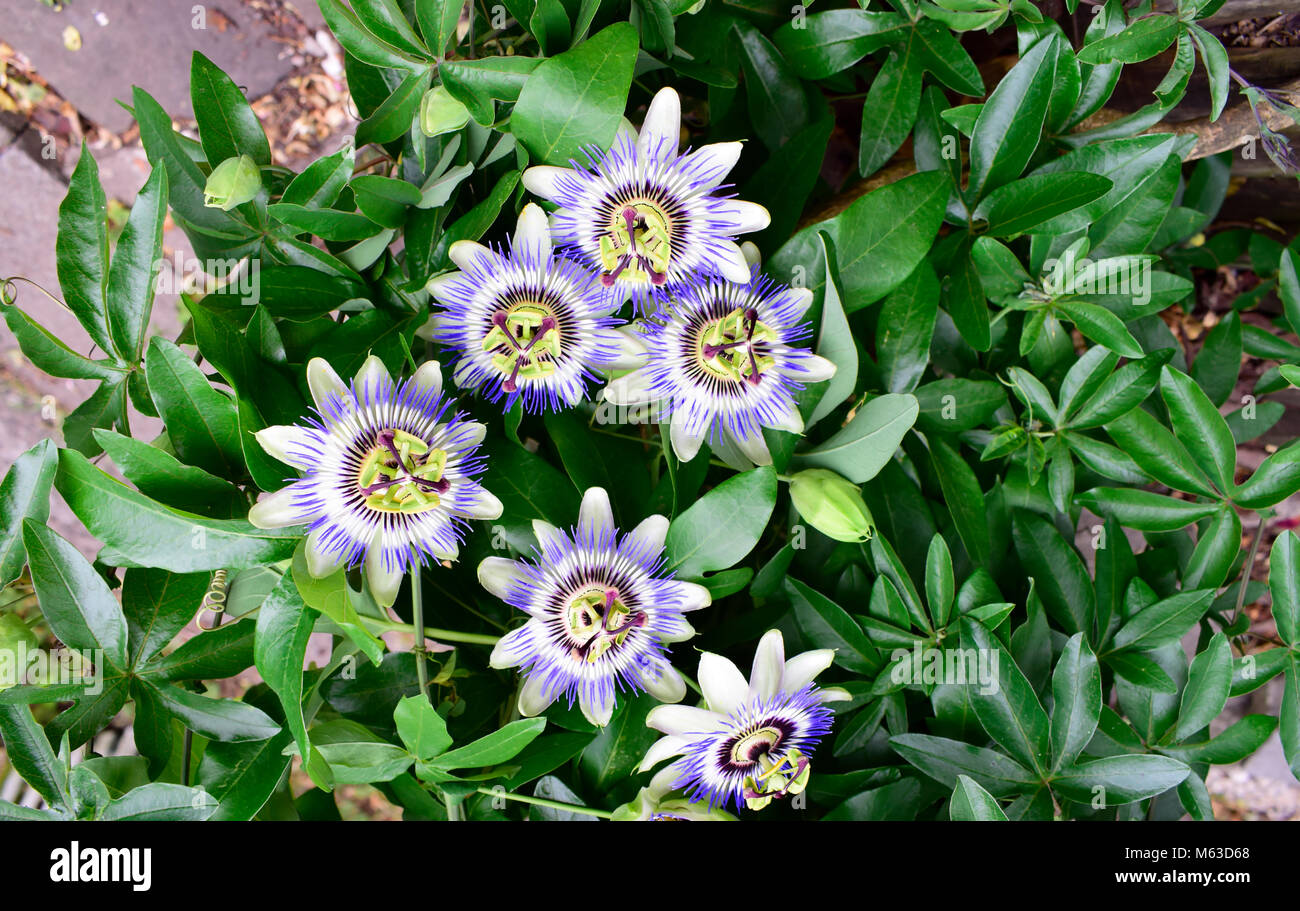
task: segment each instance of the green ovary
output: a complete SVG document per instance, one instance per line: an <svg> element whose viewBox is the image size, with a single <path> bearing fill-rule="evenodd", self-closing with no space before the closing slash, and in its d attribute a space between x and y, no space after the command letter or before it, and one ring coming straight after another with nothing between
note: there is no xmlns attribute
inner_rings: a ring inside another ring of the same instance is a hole
<svg viewBox="0 0 1300 911"><path fill-rule="evenodd" d="M439 505L448 485L443 478L448 454L442 449L432 448L422 439L399 429L384 429L377 434L375 443L364 457L357 479L358 490L365 496L365 506L377 511L412 514L434 509Z"/></svg>

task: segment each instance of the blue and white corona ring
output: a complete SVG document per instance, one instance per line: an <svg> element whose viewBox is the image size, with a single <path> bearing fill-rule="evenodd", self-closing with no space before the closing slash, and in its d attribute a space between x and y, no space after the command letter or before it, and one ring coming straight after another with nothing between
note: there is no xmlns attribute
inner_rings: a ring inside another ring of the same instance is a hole
<svg viewBox="0 0 1300 911"><path fill-rule="evenodd" d="M762 433L764 427L801 434L804 426L794 395L805 385L831 378L835 364L798 345L810 332L800 321L813 299L812 291L781 286L759 276L739 284L720 279L684 286L659 313L637 324L647 355L645 365L611 382L604 391L605 398L620 407L656 403L671 414L670 443L679 460L691 461L706 438L717 455L738 468L771 464L772 459Z"/></svg>
<svg viewBox="0 0 1300 911"><path fill-rule="evenodd" d="M802 653L786 660L781 631L772 629L760 639L748 681L732 661L709 652L701 655L698 677L706 708L664 704L650 711L646 725L667 735L651 746L640 766L642 772L673 756L679 757L667 768L676 772L671 785L686 792L687 800L717 806L746 804L752 811L764 808L772 799L802 792L810 776L810 758L819 740L831 730L832 712L825 703L850 699L849 693L839 688L817 688L812 680L833 663L834 649L823 649Z"/></svg>
<svg viewBox="0 0 1300 911"><path fill-rule="evenodd" d="M571 161L572 167L536 166L525 171L522 182L529 191L558 205L552 221L556 242L577 252L624 301L630 297L648 311L647 301L661 289L671 289L692 278L716 276L747 282L749 270L735 237L764 229L771 221L765 207L719 194L742 149L742 142L717 143L679 154L681 123L680 98L672 88L664 88L653 98L639 134L629 128L619 133L608 153L592 152L586 165Z"/></svg>
<svg viewBox="0 0 1300 911"><path fill-rule="evenodd" d="M307 366L307 380L316 407L304 424L271 426L255 434L266 452L302 472L302 478L260 499L249 512L249 522L261 528L307 525L305 554L310 574L318 578L362 564L371 593L384 607L393 604L404 573L429 561L454 560L468 521L494 519L501 515L503 504L474 479L485 467L477 451L486 431L483 425L465 421L449 411L455 402L444 397L439 363L427 362L407 381L395 383L378 357L369 356L349 386L325 361L316 357Z"/></svg>
<svg viewBox="0 0 1300 911"><path fill-rule="evenodd" d="M519 399L530 414L576 406L601 373L639 366L645 351L638 340L616 330L622 321L610 315L623 304L593 271L574 260L554 254L546 213L533 203L523 209L508 252L494 250L469 240L453 243L448 254L461 270L433 278L428 288L444 309L429 321L430 338L456 351L452 376L458 387L481 391L491 402L505 398L507 410Z"/></svg>
<svg viewBox="0 0 1300 911"><path fill-rule="evenodd" d="M496 668L520 667L524 680L517 703L522 716L536 716L563 695L571 706L576 699L585 717L598 727L609 723L619 691L648 692L662 702L678 702L686 693L685 681L668 659L666 646L692 638L696 632L683 615L711 604L710 592L701 585L672 579L662 566L668 519L653 514L623 536L615 526L607 491L590 487L583 497L577 526L568 533L539 520L532 523L539 545L533 560L521 561L493 557L483 560L477 573L485 589L528 615L527 622L498 641L489 661Z"/></svg>

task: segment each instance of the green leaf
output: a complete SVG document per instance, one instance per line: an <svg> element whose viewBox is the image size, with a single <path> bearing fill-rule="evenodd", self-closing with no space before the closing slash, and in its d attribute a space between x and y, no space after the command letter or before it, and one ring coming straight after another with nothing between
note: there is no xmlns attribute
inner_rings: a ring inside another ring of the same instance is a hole
<svg viewBox="0 0 1300 911"><path fill-rule="evenodd" d="M247 501L240 489L200 468L183 464L168 452L139 440L106 430L97 429L92 432L96 441L113 461L124 477L132 483L145 495L173 507L216 518L227 518L246 507Z"/></svg>
<svg viewBox="0 0 1300 911"><path fill-rule="evenodd" d="M119 383L123 376L123 369L110 359L93 360L74 351L60 339L16 306L1 307L6 323L17 341L22 352L33 365L53 376L74 379L111 380Z"/></svg>
<svg viewBox="0 0 1300 911"><path fill-rule="evenodd" d="M426 764L440 770L476 768L498 765L515 757L545 729L548 720L540 717L517 720L465 746L440 754Z"/></svg>
<svg viewBox="0 0 1300 911"><path fill-rule="evenodd" d="M179 457L219 475L237 477L243 474L243 461L235 405L230 399L215 390L197 365L172 343L155 335L150 341L145 360L151 395Z"/></svg>
<svg viewBox="0 0 1300 911"><path fill-rule="evenodd" d="M1207 478L1193 460L1183 442L1168 430L1154 417L1139 409L1133 409L1119 419L1108 422L1104 428L1124 452L1134 460L1142 470L1161 483L1177 490L1217 499L1217 494Z"/></svg>
<svg viewBox="0 0 1300 911"><path fill-rule="evenodd" d="M1243 350L1242 339L1242 324L1237 312L1233 309L1207 333L1203 346L1192 364L1191 377L1217 407L1226 402L1236 384L1240 369Z"/></svg>
<svg viewBox="0 0 1300 911"><path fill-rule="evenodd" d="M376 67L413 71L427 67L428 62L415 53L413 48L402 48L382 38L361 22L358 15L338 0L317 0L321 14L333 35L348 53L358 60ZM373 17L367 16L367 24L373 27L383 25ZM386 37L400 41L395 32L386 29Z"/></svg>
<svg viewBox="0 0 1300 911"><path fill-rule="evenodd" d="M890 745L902 758L928 776L948 787L955 787L961 774L972 778L995 797L1007 797L1038 785L1037 778L1013 759L992 750L949 739L922 734L907 733L890 737Z"/></svg>
<svg viewBox="0 0 1300 911"><path fill-rule="evenodd" d="M1139 360L1132 361L1107 376L1094 386L1090 383L1068 402L1063 392L1061 399L1061 414L1064 421L1063 425L1082 429L1100 426L1116 420L1134 409L1149 396L1157 384L1161 368L1171 359L1174 351L1171 347L1157 351ZM1077 411L1072 405L1078 403Z"/></svg>
<svg viewBox="0 0 1300 911"><path fill-rule="evenodd" d="M45 525L49 516L49 494L57 468L57 448L46 438L17 457L0 483L0 587L6 586L19 577L26 562L26 553L23 542L23 521L29 519L36 525Z"/></svg>
<svg viewBox="0 0 1300 911"><path fill-rule="evenodd" d="M988 233L1000 237L1013 237L1031 230L1049 219L1074 210L1105 195L1112 187L1111 181L1104 177L1086 172L1060 172L1040 174L1032 174L1004 185L991 192L982 202L980 208L986 211Z"/></svg>
<svg viewBox="0 0 1300 911"><path fill-rule="evenodd" d="M448 60L440 65L439 71L443 84L449 93L468 108L475 121L489 127L496 119L494 100L509 103L517 101L531 75L543 61L539 58L518 56L498 56L475 60Z"/></svg>
<svg viewBox="0 0 1300 911"><path fill-rule="evenodd" d="M333 205L351 178L355 161L355 144L346 142L344 147L329 156L318 159L293 178L281 195L280 202L305 208L326 208Z"/></svg>
<svg viewBox="0 0 1300 911"><path fill-rule="evenodd" d="M801 82L772 43L753 24L738 20L732 25L738 37L745 80L747 105L753 130L770 150L778 149L807 126L811 116L807 96Z"/></svg>
<svg viewBox="0 0 1300 911"><path fill-rule="evenodd" d="M294 587L308 607L323 614L336 624L351 641L377 665L382 661L384 649L382 642L365 627L354 600L354 594L347 580L347 570L342 566L328 576L318 579L311 575L305 556L305 541L294 550L292 569ZM281 594L288 603L296 600L291 593L285 592Z"/></svg>
<svg viewBox="0 0 1300 911"><path fill-rule="evenodd" d="M1221 632L1214 635L1205 649L1192 662L1186 687L1183 691L1175 738L1180 741L1208 727L1211 721L1221 713L1229 697L1233 673L1232 651L1225 635Z"/></svg>
<svg viewBox="0 0 1300 911"><path fill-rule="evenodd" d="M254 664L254 623L249 620L235 623L229 623L188 640L166 656L151 664L146 670L148 675L160 680L175 681L231 678L240 674Z"/></svg>
<svg viewBox="0 0 1300 911"><path fill-rule="evenodd" d="M1049 616L1069 634L1090 631L1096 611L1096 598L1091 579L1078 553L1051 524L1040 517L1026 512L1017 512L1013 517L1013 535L1016 548L1026 571L1036 581L1036 589Z"/></svg>
<svg viewBox="0 0 1300 911"><path fill-rule="evenodd" d="M398 732L407 749L419 759L428 761L442 753L452 744L452 737L448 734L446 723L433 707L425 695L417 695L403 698L398 704L394 714Z"/></svg>
<svg viewBox="0 0 1300 911"><path fill-rule="evenodd" d="M1102 38L1084 46L1077 54L1079 61L1086 64L1137 63L1155 56L1170 46L1182 31L1183 25L1177 17L1169 15L1153 15L1137 20L1118 34Z"/></svg>
<svg viewBox="0 0 1300 911"><path fill-rule="evenodd" d="M1238 487L1233 499L1240 505L1254 510L1275 505L1300 490L1300 444L1293 443L1269 456L1262 462L1249 479Z"/></svg>
<svg viewBox="0 0 1300 911"><path fill-rule="evenodd" d="M834 254L822 237L822 255L826 270L820 326L818 333L817 353L835 364L835 373L827 383L824 393L805 421L805 429L829 414L854 392L856 386L859 368L857 348L845 314L834 275Z"/></svg>
<svg viewBox="0 0 1300 911"><path fill-rule="evenodd" d="M165 168L155 168L137 196L115 249L109 271L106 292L109 328L115 348L126 364L138 364L142 355L145 332L152 310L155 288L155 264L161 262L163 227L167 215L168 201L167 172Z"/></svg>
<svg viewBox="0 0 1300 911"><path fill-rule="evenodd" d="M1166 365L1162 370L1160 384L1162 396L1169 410L1174 433L1192 455L1201 470L1215 481L1221 491L1231 493L1235 487L1236 446L1227 424L1215 406L1190 377Z"/></svg>
<svg viewBox="0 0 1300 911"><path fill-rule="evenodd" d="M892 12L876 12L857 9L836 9L808 16L802 22L788 23L773 32L773 41L786 61L799 77L810 80L822 79L848 68L868 54L893 42L902 40L911 23L903 16Z"/></svg>
<svg viewBox="0 0 1300 911"><path fill-rule="evenodd" d="M97 164L83 140L81 153L70 180L68 192L59 208L58 231L55 245L57 273L65 302L95 343L107 354L115 350L110 337L105 293L109 266L106 198L100 182Z"/></svg>
<svg viewBox="0 0 1300 911"><path fill-rule="evenodd" d="M951 553L942 535L937 534L932 537L927 555L925 570L926 599L935 627L941 629L947 626L949 617L955 594L955 586Z"/></svg>
<svg viewBox="0 0 1300 911"><path fill-rule="evenodd" d="M1099 721L1102 702L1101 676L1097 660L1082 633L1077 633L1068 640L1054 671L1052 679L1053 704L1050 735L1053 761L1052 771L1071 765L1092 739Z"/></svg>
<svg viewBox="0 0 1300 911"><path fill-rule="evenodd" d="M1293 647L1300 645L1300 538L1294 530L1285 532L1274 541L1270 555L1268 580L1272 603L1271 609L1279 635L1282 641Z"/></svg>
<svg viewBox="0 0 1300 911"><path fill-rule="evenodd" d="M665 560L666 568L678 578L699 580L708 572L730 568L753 549L766 527L775 505L777 490L776 473L769 465L733 476L711 490L673 520L667 533ZM726 534L718 533L725 528Z"/></svg>
<svg viewBox="0 0 1300 911"><path fill-rule="evenodd" d="M872 174L889 161L911 132L919 111L923 74L911 55L912 42L910 41L889 55L874 79L865 99L859 147L859 173L864 176Z"/></svg>
<svg viewBox="0 0 1300 911"><path fill-rule="evenodd" d="M75 649L103 649L105 660L115 669L127 668L127 626L118 602L104 581L74 547L45 525L28 518L23 520L23 537L31 570L32 580L44 618L61 642Z"/></svg>
<svg viewBox="0 0 1300 911"><path fill-rule="evenodd" d="M426 47L441 61L456 32L456 27L464 5L463 0L416 0L415 9L416 16ZM441 63L439 70L445 79L445 68L448 63Z"/></svg>
<svg viewBox="0 0 1300 911"><path fill-rule="evenodd" d="M784 583L786 592L794 608L795 618L802 633L813 644L821 648L832 648L836 650L835 663L855 673L872 675L880 669L880 657L858 624L837 604L803 583L787 576Z"/></svg>
<svg viewBox="0 0 1300 911"><path fill-rule="evenodd" d="M190 85L192 103L199 129L199 137L209 164L213 167L227 159L247 155L260 165L269 166L272 162L268 140L254 112L237 84L215 64L201 53L195 50L191 62Z"/></svg>
<svg viewBox="0 0 1300 911"><path fill-rule="evenodd" d="M211 577L209 573L177 574L157 569L133 568L126 571L122 593L122 609L127 623L131 666L136 666L159 653L194 617L209 587Z"/></svg>
<svg viewBox="0 0 1300 911"><path fill-rule="evenodd" d="M1082 334L1093 341L1103 345L1121 355L1130 358L1139 358L1143 356L1143 348L1127 329L1122 320L1103 307L1082 301L1065 299L1057 301L1057 307L1069 321L1074 323Z"/></svg>
<svg viewBox="0 0 1300 911"><path fill-rule="evenodd" d="M982 286L979 270L972 257L970 249L962 248L944 286L943 305L965 342L977 351L987 351L991 346L991 321L986 301L987 295Z"/></svg>
<svg viewBox="0 0 1300 911"><path fill-rule="evenodd" d="M1284 313L1293 331L1300 335L1300 277L1298 277L1295 256L1289 247L1284 249L1279 260L1278 275L1278 293L1284 305Z"/></svg>
<svg viewBox="0 0 1300 911"><path fill-rule="evenodd" d="M611 144L625 107L638 45L637 35L631 24L621 22L610 26L571 50L543 62L533 72L520 93L511 118L513 132L536 163L566 165L571 160L581 160L582 148L593 145L605 150Z"/></svg>
<svg viewBox="0 0 1300 911"><path fill-rule="evenodd" d="M282 202L267 206L268 214L273 218L285 223L297 231L315 235L325 240L338 242L363 240L378 233L382 228L363 214L320 208L310 208Z"/></svg>
<svg viewBox="0 0 1300 911"><path fill-rule="evenodd" d="M855 483L863 483L874 477L892 458L903 438L916 421L919 409L918 400L912 395L890 393L873 398L860 408L848 424L826 441L798 457L798 464L833 470Z"/></svg>
<svg viewBox="0 0 1300 911"><path fill-rule="evenodd" d="M989 655L996 659L997 684L989 693L982 688L970 688L969 695L972 706L981 724L991 737L1021 764L1044 774L1050 767L1050 722L1032 687L1012 658L982 624L964 616L959 620L961 640L964 648L977 650L976 654Z"/></svg>
<svg viewBox="0 0 1300 911"><path fill-rule="evenodd" d="M1114 647L1118 649L1131 648L1149 650L1178 641L1208 610L1214 598L1215 590L1182 592L1145 607L1120 627L1114 638Z"/></svg>
<svg viewBox="0 0 1300 911"><path fill-rule="evenodd" d="M1224 583L1240 550L1242 525L1235 509L1225 503L1220 510L1201 531L1195 548L1182 573L1184 586L1188 588L1216 588Z"/></svg>
<svg viewBox="0 0 1300 911"><path fill-rule="evenodd" d="M1107 655L1105 661L1108 667L1121 679L1139 688L1162 694L1177 694L1179 686L1160 665L1140 652L1125 651Z"/></svg>
<svg viewBox="0 0 1300 911"><path fill-rule="evenodd" d="M111 554L117 565L155 566L179 572L220 569L235 569L287 559L299 538L299 528L263 531L242 520L213 520L170 509L132 490L91 464L81 453L62 450L55 485L72 510L93 535L111 548L111 553L100 554L105 561Z"/></svg>
<svg viewBox="0 0 1300 911"><path fill-rule="evenodd" d="M949 818L955 821L1007 821L1007 817L994 797L971 778L965 775L959 775L949 803Z"/></svg>
<svg viewBox="0 0 1300 911"><path fill-rule="evenodd" d="M1122 525L1146 532L1172 532L1214 515L1221 510L1218 503L1201 503L1177 499L1145 490L1099 487L1079 495L1077 499L1080 504L1102 516L1115 518Z"/></svg>
<svg viewBox="0 0 1300 911"><path fill-rule="evenodd" d="M1288 653L1288 665L1281 704L1279 710L1279 735L1285 757L1293 776L1300 778L1300 661L1293 650Z"/></svg>
<svg viewBox="0 0 1300 911"><path fill-rule="evenodd" d="M425 57L428 51L407 18L404 8L409 9L409 3L399 5L398 0L352 0L352 8L358 19L370 33L391 45L420 58Z"/></svg>
<svg viewBox="0 0 1300 911"><path fill-rule="evenodd" d="M982 108L974 126L971 141L971 159L968 199L978 200L994 189L1019 176L1032 156L1038 144L1049 102L1054 78L1059 37L1052 35L1036 42L995 88Z"/></svg>
<svg viewBox="0 0 1300 911"><path fill-rule="evenodd" d="M355 143L357 147L370 143L389 143L405 135L412 127L420 113L422 100L429 83L429 73L422 71L409 74L377 108L358 125L355 136Z"/></svg>
<svg viewBox="0 0 1300 911"><path fill-rule="evenodd" d="M317 615L305 605L291 570L285 573L263 602L258 613L254 659L259 674L280 700L285 712L286 724L298 746L299 756L312 758L312 749L302 707L305 652ZM307 761L308 770L314 773L320 765Z"/></svg>
<svg viewBox="0 0 1300 911"><path fill-rule="evenodd" d="M0 734L3 738L7 758L13 769L53 807L66 803L67 773L65 764L53 751L44 731L36 721L27 705L0 705Z"/></svg>
<svg viewBox="0 0 1300 911"><path fill-rule="evenodd" d="M374 742L337 742L319 744L318 749L330 769L332 778L337 784L363 784L390 781L408 770L413 762L413 756L403 748L388 743Z"/></svg>
<svg viewBox="0 0 1300 911"><path fill-rule="evenodd" d="M1189 763L1229 764L1239 762L1255 753L1279 726L1278 719L1271 716L1255 714L1246 716L1215 737L1199 743L1163 748L1163 752ZM1283 732L1283 749L1287 753L1286 736ZM1287 697L1284 689L1283 698L1285 704ZM1286 715L1283 711L1281 719L1286 720ZM1293 677L1288 673L1288 681Z"/></svg>
<svg viewBox="0 0 1300 911"><path fill-rule="evenodd" d="M210 818L214 820L252 820L271 797L287 770L291 760L283 755L284 747L293 739L286 730L276 737L262 741L239 743L209 742L204 749L198 771L198 784L219 804Z"/></svg>
<svg viewBox="0 0 1300 911"><path fill-rule="evenodd" d="M268 739L279 733L280 727L260 710L249 704L228 699L215 699L193 693L173 685L159 686L144 678L142 685L155 693L165 707L195 733L212 740L227 742L255 741Z"/></svg>
<svg viewBox="0 0 1300 911"><path fill-rule="evenodd" d="M929 440L929 449L932 463L943 493L943 497L972 562L978 565L987 565L991 556L991 543L983 493L975 473L959 453L940 438Z"/></svg>
<svg viewBox="0 0 1300 911"><path fill-rule="evenodd" d="M906 280L894 289L883 301L876 330L876 351L884 388L890 393L907 393L915 390L929 362L931 344L937 320L939 285L932 266L923 261Z"/></svg>
<svg viewBox="0 0 1300 911"><path fill-rule="evenodd" d="M1119 755L1087 762L1065 769L1052 782L1052 787L1066 798L1084 804L1092 805L1099 798L1108 807L1130 803L1160 794L1180 784L1191 772L1187 765L1170 757L1151 755Z"/></svg>

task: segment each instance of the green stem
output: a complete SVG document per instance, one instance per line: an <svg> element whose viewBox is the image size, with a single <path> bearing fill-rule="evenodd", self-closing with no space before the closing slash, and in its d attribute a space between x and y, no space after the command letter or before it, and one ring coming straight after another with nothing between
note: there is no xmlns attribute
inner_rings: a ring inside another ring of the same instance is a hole
<svg viewBox="0 0 1300 911"><path fill-rule="evenodd" d="M1254 534L1252 543L1242 570L1234 614L1234 620L1240 615L1243 609L1248 586L1256 557L1263 536L1265 524L1267 520L1264 514L1259 513L1257 527Z"/></svg>
<svg viewBox="0 0 1300 911"><path fill-rule="evenodd" d="M426 659L425 630L422 591L422 575L420 563L416 562L411 573L411 591L414 637L412 650L415 655L419 691L432 701L428 686L428 675Z"/></svg>
<svg viewBox="0 0 1300 911"><path fill-rule="evenodd" d="M545 807L558 810L592 816L604 819L612 819L613 815L611 812L527 795L517 794L503 790L496 790L485 787L479 787L478 793L493 797L499 797L527 804Z"/></svg>
<svg viewBox="0 0 1300 911"><path fill-rule="evenodd" d="M494 645L498 642L500 637L486 634L476 634L430 627L426 627L423 632L427 638L449 642L456 642L465 644ZM362 621L373 629L384 631L395 631L415 633L416 629L414 625L363 616Z"/></svg>

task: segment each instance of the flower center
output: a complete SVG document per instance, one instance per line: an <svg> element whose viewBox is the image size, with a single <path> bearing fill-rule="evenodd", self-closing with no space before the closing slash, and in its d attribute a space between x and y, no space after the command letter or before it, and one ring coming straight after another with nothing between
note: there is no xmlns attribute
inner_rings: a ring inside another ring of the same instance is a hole
<svg viewBox="0 0 1300 911"><path fill-rule="evenodd" d="M782 732L773 726L765 726L749 733L739 739L731 747L731 758L734 763L743 765L759 763L781 744Z"/></svg>
<svg viewBox="0 0 1300 911"><path fill-rule="evenodd" d="M492 328L482 342L483 351L493 352L493 364L506 378L503 382L503 389L507 392L517 391L519 379L536 380L550 376L556 369L554 361L560 354L561 344L557 321L551 313L539 304L529 302L516 305L507 310L500 310L492 315Z"/></svg>
<svg viewBox="0 0 1300 911"><path fill-rule="evenodd" d="M574 597L565 608L563 616L566 631L574 644L570 653L575 660L593 663L608 651L624 642L631 630L644 626L648 618L644 611L634 611L624 604L617 589L602 586L591 588Z"/></svg>
<svg viewBox="0 0 1300 911"><path fill-rule="evenodd" d="M778 761L764 751L758 758L759 771L745 778L743 795L750 809L759 810L766 806L772 799L800 793L805 789L810 775L810 761L797 749L793 749Z"/></svg>
<svg viewBox="0 0 1300 911"><path fill-rule="evenodd" d="M751 307L743 309L737 307L721 318L704 325L698 335L698 352L701 365L715 377L733 383L745 382L754 386L759 384L762 372L774 365L775 359L761 351L763 345L776 339L776 333L768 326L758 320L757 310Z"/></svg>
<svg viewBox="0 0 1300 911"><path fill-rule="evenodd" d="M448 455L443 449L431 448L423 439L398 429L383 429L376 434L375 441L364 457L357 479L358 490L364 496L366 507L383 512L418 513L438 507L441 497L451 485L443 477Z"/></svg>
<svg viewBox="0 0 1300 911"><path fill-rule="evenodd" d="M605 286L611 286L622 276L632 282L662 285L666 282L671 253L671 223L667 215L661 208L645 199L624 205L616 211L605 234L600 237L600 254L604 272L600 278Z"/></svg>

